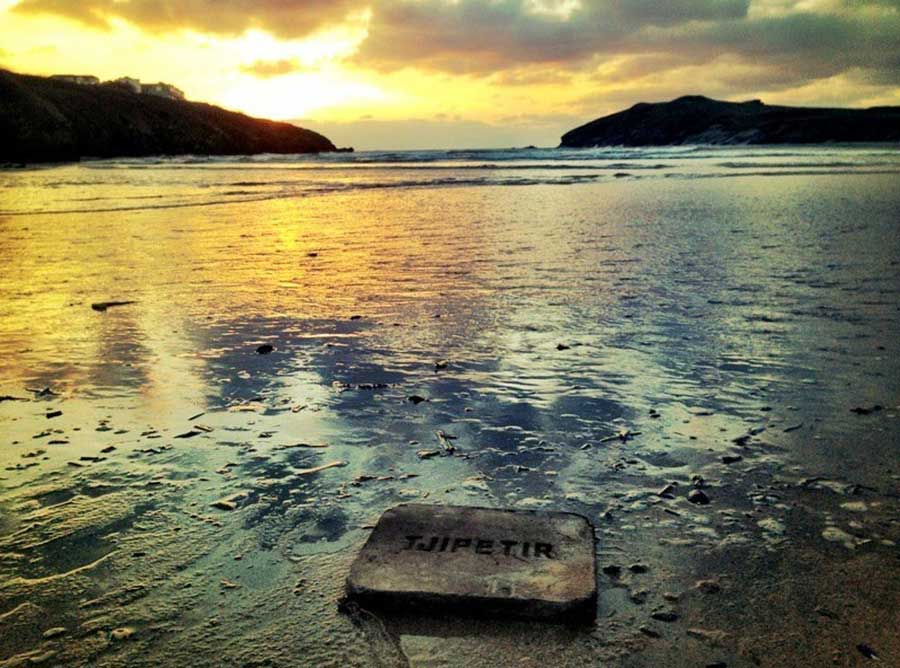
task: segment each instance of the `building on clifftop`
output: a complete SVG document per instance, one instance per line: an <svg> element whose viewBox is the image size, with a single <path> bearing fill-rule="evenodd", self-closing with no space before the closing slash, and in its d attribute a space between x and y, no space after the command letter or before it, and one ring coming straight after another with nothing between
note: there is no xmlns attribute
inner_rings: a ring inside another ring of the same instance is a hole
<svg viewBox="0 0 900 668"><path fill-rule="evenodd" d="M84 85L99 85L100 81L98 77L91 75L56 74L49 77L54 80L63 81Z"/></svg>
<svg viewBox="0 0 900 668"><path fill-rule="evenodd" d="M145 94L154 95L176 100L182 100L186 98L183 91L173 85L161 82L153 84L143 84L140 91Z"/></svg>

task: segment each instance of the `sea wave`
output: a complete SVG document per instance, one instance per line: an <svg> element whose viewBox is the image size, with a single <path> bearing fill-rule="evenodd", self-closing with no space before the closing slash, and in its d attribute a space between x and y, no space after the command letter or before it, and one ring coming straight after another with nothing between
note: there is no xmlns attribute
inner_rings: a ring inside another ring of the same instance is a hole
<svg viewBox="0 0 900 668"><path fill-rule="evenodd" d="M147 210L207 206L277 199L286 199L367 190L555 185L561 186L649 179L698 179L744 177L900 174L900 148L882 146L828 147L677 147L578 149L506 149L427 151L379 151L315 155L191 156L97 160L39 170L0 170L0 186L5 192L0 204L1 216L38 215Z"/></svg>

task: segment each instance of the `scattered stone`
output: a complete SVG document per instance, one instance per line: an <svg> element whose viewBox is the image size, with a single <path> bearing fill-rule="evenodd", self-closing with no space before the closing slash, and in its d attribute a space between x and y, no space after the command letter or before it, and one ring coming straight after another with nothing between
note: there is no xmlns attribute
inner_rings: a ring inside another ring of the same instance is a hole
<svg viewBox="0 0 900 668"><path fill-rule="evenodd" d="M0 395L0 403L7 401L28 401L27 398L18 397L10 395Z"/></svg>
<svg viewBox="0 0 900 668"><path fill-rule="evenodd" d="M50 411L45 414L46 419L50 419L61 416L64 413L60 410L53 410L55 411Z"/></svg>
<svg viewBox="0 0 900 668"><path fill-rule="evenodd" d="M446 369L449 364L449 360L439 360L434 362L434 368L435 372Z"/></svg>
<svg viewBox="0 0 900 668"><path fill-rule="evenodd" d="M558 351L562 351L567 350L571 348L571 346L562 343L558 343L560 344L557 344L556 348Z"/></svg>
<svg viewBox="0 0 900 668"><path fill-rule="evenodd" d="M743 457L740 455L724 455L721 459L724 464L729 464L736 463L742 461Z"/></svg>
<svg viewBox="0 0 900 668"><path fill-rule="evenodd" d="M751 434L745 434L732 439L732 442L740 446L743 446L747 444L751 438Z"/></svg>
<svg viewBox="0 0 900 668"><path fill-rule="evenodd" d="M813 611L821 616L832 619L838 619L838 615L829 609L825 607L820 605L815 607Z"/></svg>
<svg viewBox="0 0 900 668"><path fill-rule="evenodd" d="M785 433L789 433L798 430L802 428L804 423L800 422L801 423L794 424L784 428L783 430Z"/></svg>
<svg viewBox="0 0 900 668"><path fill-rule="evenodd" d="M108 308L128 305L138 303L135 301L109 301L107 302L102 302L92 303L91 306L92 309L99 312L105 312Z"/></svg>
<svg viewBox="0 0 900 668"><path fill-rule="evenodd" d="M862 655L868 659L877 660L879 659L877 652L871 647L865 643L857 644L857 649Z"/></svg>
<svg viewBox="0 0 900 668"><path fill-rule="evenodd" d="M717 580L713 580L701 580L696 583L695 587L703 594L715 594L721 592L721 585Z"/></svg>
<svg viewBox="0 0 900 668"><path fill-rule="evenodd" d="M618 578L621 574L622 570L620 566L616 565L609 565L602 568L602 572L611 578Z"/></svg>
<svg viewBox="0 0 900 668"><path fill-rule="evenodd" d="M640 563L636 563L629 566L629 570L633 573L639 574L648 572L648 567L645 565Z"/></svg>
<svg viewBox="0 0 900 668"><path fill-rule="evenodd" d="M64 627L53 627L43 632L42 637L46 639L54 638L62 635L66 633L67 629Z"/></svg>
<svg viewBox="0 0 900 668"><path fill-rule="evenodd" d="M650 593L646 590L638 590L640 591L631 592L630 596L630 600L637 605L643 605L646 601Z"/></svg>
<svg viewBox="0 0 900 668"><path fill-rule="evenodd" d="M675 621L679 619L679 615L672 611L659 611L651 614L651 618L658 621L670 623Z"/></svg>
<svg viewBox="0 0 900 668"><path fill-rule="evenodd" d="M639 627L639 631L645 635L651 638L661 638L660 633L650 627L646 626Z"/></svg>
<svg viewBox="0 0 900 668"><path fill-rule="evenodd" d="M720 644L727 638L729 634L721 630L713 630L694 627L687 630L687 634L691 636L716 645Z"/></svg>
<svg viewBox="0 0 900 668"><path fill-rule="evenodd" d="M357 321L363 318L362 317L361 315L353 315L348 318L352 321Z"/></svg>
<svg viewBox="0 0 900 668"><path fill-rule="evenodd" d="M199 435L204 432L198 430L193 429L186 432L177 435L173 437L179 439L184 439L191 438L195 436Z"/></svg>
<svg viewBox="0 0 900 668"><path fill-rule="evenodd" d="M235 589L240 587L239 584L226 579L222 579L220 583L224 589Z"/></svg>
<svg viewBox="0 0 900 668"><path fill-rule="evenodd" d="M410 395L406 400L416 405L420 403L428 401L428 399L419 395Z"/></svg>
<svg viewBox="0 0 900 668"><path fill-rule="evenodd" d="M113 629L110 634L111 639L118 641L121 641L129 639L134 635L135 631L132 627L120 627L119 628Z"/></svg>
<svg viewBox="0 0 900 668"><path fill-rule="evenodd" d="M256 348L256 353L260 355L266 355L272 353L275 349L273 345L269 344L262 344Z"/></svg>
<svg viewBox="0 0 900 668"><path fill-rule="evenodd" d="M709 498L701 489L693 489L687 496L687 500L692 503L699 505L707 505L711 502Z"/></svg>
<svg viewBox="0 0 900 668"><path fill-rule="evenodd" d="M839 543L848 549L853 550L862 542L859 539L837 527L829 526L824 529L821 534L824 539L831 542Z"/></svg>

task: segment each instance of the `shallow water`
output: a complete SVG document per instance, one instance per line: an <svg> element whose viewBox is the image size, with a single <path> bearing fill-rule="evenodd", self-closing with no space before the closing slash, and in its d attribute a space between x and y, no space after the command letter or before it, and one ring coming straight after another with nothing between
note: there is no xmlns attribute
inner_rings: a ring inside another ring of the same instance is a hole
<svg viewBox="0 0 900 668"><path fill-rule="evenodd" d="M105 161L0 174L0 492L0 625L0 666L33 664L97 666L528 665L857 665L864 642L889 664L900 657L897 567L900 411L900 151L884 147L760 148L361 154L306 158ZM399 502L423 499L438 503L551 508L585 513L598 527L598 564L622 566L620 577L600 576L599 622L588 630L503 621L352 618L336 607L348 566L381 511ZM421 458L418 451L439 449L437 429L457 437L455 455ZM685 496L697 483L712 503L694 507ZM134 301L97 312L92 303ZM673 623L652 619L666 610L679 615ZM675 482L674 499L655 493ZM210 505L230 497L235 511Z"/></svg>

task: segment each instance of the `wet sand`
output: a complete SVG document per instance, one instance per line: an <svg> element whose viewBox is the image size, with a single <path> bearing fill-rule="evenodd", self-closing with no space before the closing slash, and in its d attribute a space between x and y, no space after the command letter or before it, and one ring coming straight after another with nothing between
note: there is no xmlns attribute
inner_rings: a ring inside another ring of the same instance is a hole
<svg viewBox="0 0 900 668"><path fill-rule="evenodd" d="M0 218L4 271L0 287L0 666L728 666L858 666L899 664L900 538L900 309L900 204L894 176L837 174L699 180L613 179L595 184L468 187L346 193L195 208ZM597 525L598 621L586 629L510 620L403 617L337 610L348 568L380 513L397 502L425 502L567 510L583 513ZM449 453L436 432L456 437ZM92 303L134 301L98 311Z"/></svg>

